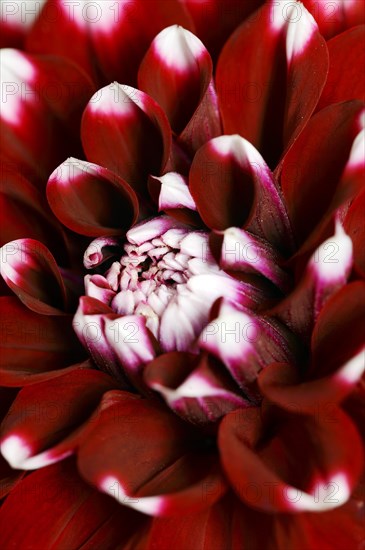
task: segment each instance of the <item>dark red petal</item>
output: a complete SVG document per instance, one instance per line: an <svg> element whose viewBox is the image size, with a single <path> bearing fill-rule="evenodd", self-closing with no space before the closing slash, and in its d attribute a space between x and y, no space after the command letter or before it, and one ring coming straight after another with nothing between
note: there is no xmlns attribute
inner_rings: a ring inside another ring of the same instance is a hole
<svg viewBox="0 0 365 550"><path fill-rule="evenodd" d="M244 227L279 247L290 246L291 232L285 208L271 172L263 159L256 149L248 141L237 135L216 137L200 148L195 156L191 167L189 179L190 190L199 212L204 222L212 229L223 230L232 226Z"/></svg>
<svg viewBox="0 0 365 550"><path fill-rule="evenodd" d="M328 55L325 41L318 31L317 25L312 17L302 5L295 2L277 2L273 0L268 2L239 27L227 42L219 58L217 70L217 88L225 133L239 133L257 148L271 167L275 166L282 153L297 137L307 122L316 106L326 79L328 67Z"/></svg>
<svg viewBox="0 0 365 550"><path fill-rule="evenodd" d="M342 365L350 361L364 347L364 336L363 329L365 321L365 282L357 281L349 284L329 299L319 316L313 332L311 344L313 357L312 377L327 375ZM344 384L354 382L357 376L360 377L363 364L359 362L360 373L354 368L342 373L342 380Z"/></svg>
<svg viewBox="0 0 365 550"><path fill-rule="evenodd" d="M365 249L364 245L365 241L365 226L364 222L365 200L365 192L362 192L352 203L348 211L344 220L344 226L346 231L352 239L354 250L354 266L359 275L365 278Z"/></svg>
<svg viewBox="0 0 365 550"><path fill-rule="evenodd" d="M332 0L329 2L320 2L317 0L303 0L303 3L315 18L318 24L321 34L327 39L352 27L360 24L365 23L365 6L362 0Z"/></svg>
<svg viewBox="0 0 365 550"><path fill-rule="evenodd" d="M195 437L190 434L185 424L169 411L157 404L125 392L115 391L105 395L94 429L87 434L79 451L79 467L82 474L87 480L122 503L151 515L166 515L196 511L208 507L224 493L225 485L214 455L203 454L198 451L191 452ZM210 483L211 491L202 499L202 488L206 483Z"/></svg>
<svg viewBox="0 0 365 550"><path fill-rule="evenodd" d="M8 386L20 386L33 381L39 381L43 376L47 378L50 373L55 373L60 369L78 362L84 357L81 347L72 329L70 316L66 315L58 316L46 316L37 314L28 309L16 297L0 297L2 340L0 353L1 361L1 376L2 384Z"/></svg>
<svg viewBox="0 0 365 550"><path fill-rule="evenodd" d="M63 224L70 229L83 235L96 237L101 235L110 236L123 234L135 222L138 215L138 200L132 188L123 180L115 174L100 166L71 158L62 164L51 174L47 186L47 198L54 213Z"/></svg>
<svg viewBox="0 0 365 550"><path fill-rule="evenodd" d="M357 69L365 65L365 50L364 46L365 38L365 26L360 26L351 29L335 37L328 42L329 57L330 63L327 81L322 93L317 109L317 111L331 104L347 100L356 99L365 101L365 77L364 72Z"/></svg>
<svg viewBox="0 0 365 550"><path fill-rule="evenodd" d="M31 239L18 239L3 246L0 250L0 273L8 285L26 306L37 313L50 315L63 313L66 303L66 290L59 270L54 258L47 248L41 242Z"/></svg>
<svg viewBox="0 0 365 550"><path fill-rule="evenodd" d="M68 155L71 148L79 147L78 133L82 110L95 89L85 74L74 64L62 58L46 58L31 56L16 50L4 49L1 56L3 87L3 100L6 104L1 111L1 132L3 137L2 152L5 161L12 166L17 166L17 170L33 182L43 186L51 170Z"/></svg>
<svg viewBox="0 0 365 550"><path fill-rule="evenodd" d="M53 379L29 386L20 391L1 426L1 453L14 469L36 469L60 460L69 455L74 451L78 443L77 429L86 421L97 407L102 396L106 392L115 387L115 383L110 377L99 371L87 369L77 369Z"/></svg>
<svg viewBox="0 0 365 550"><path fill-rule="evenodd" d="M291 293L274 307L270 313L286 324L294 333L300 335L305 341L310 337L313 326L325 303L331 296L345 285L351 272L353 263L353 248L351 239L345 232L341 223L337 221L334 235L323 242L314 252L308 262L302 277Z"/></svg>
<svg viewBox="0 0 365 550"><path fill-rule="evenodd" d="M270 435L266 431L261 419L259 409L243 409L228 414L220 424L219 445L222 462L226 473L239 497L249 505L267 511L296 512L333 510L346 502L358 480L363 467L363 447L358 433L349 418L339 409L332 407L330 419L327 415L308 416L292 415L283 419L276 425L270 427ZM254 486L255 490L247 491L249 485Z"/></svg>
<svg viewBox="0 0 365 550"><path fill-rule="evenodd" d="M205 356L201 357L187 353L177 352L171 352L159 356L153 361L148 364L144 370L144 378L149 387L160 393L170 408L183 418L193 423L204 424L216 421L232 410L248 406L248 400L239 395L239 390L225 374L223 366Z"/></svg>
<svg viewBox="0 0 365 550"><path fill-rule="evenodd" d="M114 172L124 179L138 191L142 192L146 189L147 177L150 173L159 175L167 162L171 146L171 131L166 116L159 105L145 93L133 88L115 82L99 91L93 96L84 112L81 129L81 133L84 150L89 161L94 162Z"/></svg>
<svg viewBox="0 0 365 550"><path fill-rule="evenodd" d="M52 53L64 56L75 61L89 73L98 77L101 83L105 84L118 78L129 84L135 85L138 67L153 38L165 27L177 23L189 29L191 25L190 17L177 0L151 0L147 3L143 0L129 0L125 2L104 1L89 4L64 2L64 0L49 0L28 38L27 45L31 51Z"/></svg>
<svg viewBox="0 0 365 550"><path fill-rule="evenodd" d="M37 548L70 549L82 548L88 550L99 548L116 548L118 544L126 543L135 530L140 529L144 520L143 516L119 506L109 498L90 487L80 478L72 461L67 461L38 470L26 477L11 493L1 509L0 515L1 535L1 543L6 548L13 546L27 550L33 550Z"/></svg>
<svg viewBox="0 0 365 550"><path fill-rule="evenodd" d="M0 192L0 210L2 214L2 225L0 247L10 241L23 238L31 238L40 241L49 248L57 260L61 261L65 266L67 256L65 250L65 243L61 235L61 230L48 205L42 194L34 186L12 167L2 163L0 166L1 175Z"/></svg>
<svg viewBox="0 0 365 550"><path fill-rule="evenodd" d="M197 36L201 39L213 57L216 58L220 50L235 28L265 1L263 0L246 0L243 2L240 0L225 0L224 4L219 0L182 0L192 17L194 22Z"/></svg>
<svg viewBox="0 0 365 550"><path fill-rule="evenodd" d="M332 213L331 202L335 195L336 188L349 158L353 143L361 128L360 115L363 109L362 102L351 101L330 106L316 114L309 122L290 150L285 156L279 169L281 186L284 195L288 213L298 244L302 244L327 212L328 208ZM315 165L317 170L312 170Z"/></svg>

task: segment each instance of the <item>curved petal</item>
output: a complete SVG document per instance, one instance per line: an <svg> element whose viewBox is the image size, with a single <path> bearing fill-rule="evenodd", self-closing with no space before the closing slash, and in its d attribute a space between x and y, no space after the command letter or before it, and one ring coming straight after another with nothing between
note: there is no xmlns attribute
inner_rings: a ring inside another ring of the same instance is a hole
<svg viewBox="0 0 365 550"><path fill-rule="evenodd" d="M166 113L173 131L177 134L181 134L179 141L192 152L196 151L203 143L216 136L221 134L220 118L212 76L213 71L211 58L203 43L192 33L178 26L174 25L165 29L156 36L141 64L138 76L139 87L150 95L159 103Z"/></svg>
<svg viewBox="0 0 365 550"><path fill-rule="evenodd" d="M47 248L41 242L31 239L19 239L7 244L0 249L0 272L5 281L23 303L33 311L42 314L50 315L63 313L66 303L66 290L59 270L54 258Z"/></svg>
<svg viewBox="0 0 365 550"><path fill-rule="evenodd" d="M61 232L61 227L53 216L46 201L41 192L37 189L13 167L0 161L1 170L0 197L0 210L2 214L2 226L0 242L0 246L17 239L26 238L36 239L46 245L51 251L57 260L66 265L68 260L65 248L65 242Z"/></svg>
<svg viewBox="0 0 365 550"><path fill-rule="evenodd" d="M363 47L365 40L365 26L358 26L347 31L335 37L328 42L329 60L330 60L328 78L318 105L317 111L331 104L353 99L357 99L365 101L365 77L363 71L356 70L356 67L365 66L365 51Z"/></svg>
<svg viewBox="0 0 365 550"><path fill-rule="evenodd" d="M197 451L191 453L191 445L194 445L194 435L190 434L186 424L181 421L169 411L159 405L125 392L116 391L109 393L105 396L94 428L82 442L79 452L79 468L83 476L90 482L122 503L150 515L168 515L207 508L225 492L225 485L214 455L210 457ZM202 499L202 487L206 483L211 483L212 491ZM102 449L99 443L100 439L104 441Z"/></svg>
<svg viewBox="0 0 365 550"><path fill-rule="evenodd" d="M316 226L327 213L332 214L337 204L335 200L335 192L349 158L353 144L361 128L361 114L363 110L363 104L358 101L351 101L329 106L312 117L301 134L286 155L278 169L281 186L290 219L296 239L299 246L306 239ZM317 170L312 170L315 165ZM311 215L307 216L310 209Z"/></svg>
<svg viewBox="0 0 365 550"><path fill-rule="evenodd" d="M77 431L88 419L98 405L103 393L109 391L116 385L112 378L96 370L84 369L76 369L54 379L35 384L22 389L17 396L1 426L1 453L11 466L16 469L36 469L58 461L73 453L78 444L78 439Z"/></svg>
<svg viewBox="0 0 365 550"><path fill-rule="evenodd" d="M1 75L4 106L1 110L1 132L3 137L2 154L6 162L12 166L16 166L18 171L27 178L43 187L44 181L52 170L67 156L72 148L80 149L78 134L82 111L94 90L90 80L70 61L60 58L35 57L13 49L3 49L1 53Z"/></svg>
<svg viewBox="0 0 365 550"><path fill-rule="evenodd" d="M145 192L148 173L159 175L166 164L170 153L171 143L171 130L165 114L157 103L145 93L131 87L114 82L98 91L91 99L84 112L81 128L81 134L84 150L89 161L96 163L114 172L127 181L136 191Z"/></svg>
<svg viewBox="0 0 365 550"><path fill-rule="evenodd" d="M301 3L287 1L281 2L270 0L238 28L225 45L219 59L217 69L217 88L225 134L238 133L251 142L261 153L271 168L275 167L283 151L287 149L299 135L315 109L325 82L328 69L328 55L325 41L318 31L317 23Z"/></svg>
<svg viewBox="0 0 365 550"><path fill-rule="evenodd" d="M199 342L201 348L211 353L223 363L245 393L252 401L257 402L260 398L256 383L258 373L274 360L281 360L274 358L292 357L293 340L284 328L272 322L256 316L248 310L237 309L232 303L222 300L216 318L212 319L202 332Z"/></svg>
<svg viewBox="0 0 365 550"><path fill-rule="evenodd" d="M289 327L291 331L307 340L310 336L313 326L324 305L331 295L345 285L351 272L353 261L353 248L351 239L344 230L341 223L337 221L334 235L322 243L314 252L310 258L303 276L293 291L270 311L270 315L277 317Z"/></svg>
<svg viewBox="0 0 365 550"><path fill-rule="evenodd" d="M195 156L191 167L189 179L189 188L203 221L212 229L223 230L232 226L242 227L267 240L280 248L285 242L289 248L291 244L291 230L284 205L279 191L276 186L273 176L265 162L254 146L238 135L217 137L201 147Z"/></svg>
<svg viewBox="0 0 365 550"><path fill-rule="evenodd" d="M125 544L136 528L140 529L144 521L143 516L119 506L109 498L92 488L81 479L72 461L65 461L41 469L27 476L11 493L2 507L0 514L1 536L2 544L7 547L12 544L20 548L82 548L86 550L103 547L108 548L116 548L118 544ZM20 528L14 528L17 524Z"/></svg>
<svg viewBox="0 0 365 550"><path fill-rule="evenodd" d="M3 0L1 4L0 31L0 48L10 47L23 49L26 36L32 26L40 14L46 0L40 0L37 4L33 5L33 2L24 3L22 0Z"/></svg>
<svg viewBox="0 0 365 550"><path fill-rule="evenodd" d="M171 352L159 356L147 365L144 371L144 378L149 387L160 393L170 408L183 418L195 424L205 424L211 422L215 422L232 410L248 406L248 400L239 394L239 390L222 371L222 365L204 356L200 357L189 353Z"/></svg>
<svg viewBox="0 0 365 550"><path fill-rule="evenodd" d="M356 25L365 24L365 7L362 1L354 0L333 0L330 2L318 2L318 0L303 0L303 3L316 19L320 32L327 40L333 36L346 30Z"/></svg>
<svg viewBox="0 0 365 550"><path fill-rule="evenodd" d="M28 309L16 297L1 297L0 302L2 317L1 325L2 329L2 342L0 351L1 363L1 376L2 384L8 386L21 386L49 377L52 373L56 374L60 369L78 362L84 357L82 349L72 329L71 320L69 315L53 316L39 315Z"/></svg>
<svg viewBox="0 0 365 550"><path fill-rule="evenodd" d="M55 215L68 228L83 235L96 237L101 235L110 236L123 234L135 222L138 215L138 200L132 188L123 180L115 174L100 166L76 159L70 158L58 167L50 176L47 186L47 195L48 201Z"/></svg>
<svg viewBox="0 0 365 550"><path fill-rule="evenodd" d="M108 0L93 3L83 2L70 2L63 0L49 0L28 37L27 46L29 50L37 53L46 52L66 57L76 62L103 85L115 79L119 79L131 85L135 85L138 67L153 38L164 28L173 24L179 24L189 29L191 25L190 17L178 0L151 0L147 3L143 0L130 0L123 2Z"/></svg>
<svg viewBox="0 0 365 550"><path fill-rule="evenodd" d="M268 435L258 409L244 409L228 414L220 424L219 445L222 462L226 473L235 491L242 500L252 507L271 512L275 511L291 513L306 512L323 512L337 508L347 501L360 476L363 466L363 447L358 433L351 421L341 410L334 407L330 419L326 415L310 416L293 415L282 419L278 425L272 426ZM253 485L257 490L247 491L248 484Z"/></svg>

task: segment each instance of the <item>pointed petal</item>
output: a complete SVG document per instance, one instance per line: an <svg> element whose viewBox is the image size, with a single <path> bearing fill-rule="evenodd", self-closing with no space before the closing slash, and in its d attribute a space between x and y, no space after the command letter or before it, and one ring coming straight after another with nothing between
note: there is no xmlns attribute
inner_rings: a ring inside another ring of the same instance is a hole
<svg viewBox="0 0 365 550"><path fill-rule="evenodd" d="M0 272L5 281L23 303L34 312L48 315L59 314L65 309L66 300L66 290L58 267L51 253L41 242L31 239L19 239L7 244L0 249Z"/></svg>
<svg viewBox="0 0 365 550"><path fill-rule="evenodd" d="M170 515L208 507L225 492L225 486L214 456L210 457L205 454L203 460L199 451L191 453L189 448L194 438L189 432L187 425L178 419L174 414L157 404L125 392L115 391L105 395L95 426L84 440L79 451L79 468L83 476L90 482L125 505L151 515ZM202 484L210 481L212 490L206 499L202 498ZM98 443L103 440L103 447Z"/></svg>
<svg viewBox="0 0 365 550"><path fill-rule="evenodd" d="M208 227L218 230L223 230L231 226L244 227L279 247L286 243L290 246L290 239L291 231L285 209L279 192L275 184L272 173L259 153L249 142L237 135L217 137L199 149L193 160L189 178L190 190L197 206L200 215Z"/></svg>
<svg viewBox="0 0 365 550"><path fill-rule="evenodd" d="M98 236L103 235L110 236L123 234L136 220L138 213L138 200L132 188L123 180L108 170L100 166L71 158L62 164L51 174L47 186L47 198L54 213L65 226L78 233L89 236Z"/></svg>
<svg viewBox="0 0 365 550"><path fill-rule="evenodd" d="M259 409L244 409L228 414L220 424L219 445L223 466L232 486L240 498L250 506L269 512L297 513L302 512L323 512L337 508L346 502L357 482L363 466L363 452L361 440L357 431L348 416L335 407L331 411L331 423L326 415L310 416L291 415L284 418L280 424L271 426L270 433L260 417ZM259 491L246 491L247 484L253 484Z"/></svg>
<svg viewBox="0 0 365 550"><path fill-rule="evenodd" d="M225 45L218 61L217 74L217 87L225 134L238 133L251 142L261 153L271 168L275 167L283 151L290 146L304 127L316 106L326 79L328 67L328 55L325 41L319 33L316 22L302 4L288 1L280 2L270 0L238 28Z"/></svg>
<svg viewBox="0 0 365 550"><path fill-rule="evenodd" d="M99 371L87 369L75 369L75 370L51 380L32 385L22 389L15 400L1 426L1 453L11 466L16 469L37 469L60 460L74 452L78 442L77 431L87 420L97 407L104 392L111 390L115 385L112 379Z"/></svg>
<svg viewBox="0 0 365 550"><path fill-rule="evenodd" d="M365 279L365 252L364 248L365 236L364 216L365 206L365 192L362 192L352 203L348 211L344 220L344 226L352 241L354 250L354 269Z"/></svg>
<svg viewBox="0 0 365 550"><path fill-rule="evenodd" d="M114 172L127 181L135 189L140 192L145 191L148 173L159 175L167 162L171 146L171 131L166 116L159 105L145 93L125 85L116 82L101 89L93 96L84 112L81 129L81 134L84 150L89 161L96 163Z"/></svg>

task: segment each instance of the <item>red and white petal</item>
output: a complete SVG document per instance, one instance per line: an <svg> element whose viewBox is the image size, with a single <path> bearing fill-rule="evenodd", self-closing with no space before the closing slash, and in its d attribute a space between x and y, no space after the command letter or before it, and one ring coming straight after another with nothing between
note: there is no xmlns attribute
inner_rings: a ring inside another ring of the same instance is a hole
<svg viewBox="0 0 365 550"><path fill-rule="evenodd" d="M120 250L121 244L121 240L115 237L98 237L91 242L85 252L83 262L86 269L92 269L100 266L104 262L117 255Z"/></svg>
<svg viewBox="0 0 365 550"><path fill-rule="evenodd" d="M298 136L310 117L315 108L326 80L328 68L328 55L325 41L319 33L316 22L302 4L295 2L270 0L238 28L225 45L218 61L217 74L217 88L225 134L238 133L246 138L259 150L270 166L274 168L282 154Z"/></svg>
<svg viewBox="0 0 365 550"><path fill-rule="evenodd" d="M2 151L5 161L14 166L27 178L43 187L45 178L69 152L72 147L79 147L78 132L82 111L94 90L92 83L73 63L61 58L34 57L13 49L4 49L1 53L1 75L4 106L1 110L1 131L4 138Z"/></svg>
<svg viewBox="0 0 365 550"><path fill-rule="evenodd" d="M143 516L121 507L83 481L79 475L73 461L65 461L41 469L28 475L11 493L1 509L0 518L2 544L6 547L14 545L20 548L82 548L89 550L102 547L115 549L120 544L126 544L135 531L142 529L144 521ZM21 528L14 529L15 522L21 523Z"/></svg>
<svg viewBox="0 0 365 550"><path fill-rule="evenodd" d="M71 317L67 315L56 316L58 315L47 316L37 314L27 308L16 297L1 297L0 301L2 313L3 338L0 351L1 361L1 368L0 373L3 386L21 386L38 381L56 375L59 370L74 364L83 359L85 355L72 329Z"/></svg>
<svg viewBox="0 0 365 550"><path fill-rule="evenodd" d="M40 0L35 4L33 0L28 1L16 0L3 0L1 3L0 28L0 34L1 38L0 43L0 48L10 47L17 48L22 48L27 34L34 23L39 16L45 4L46 0Z"/></svg>
<svg viewBox="0 0 365 550"><path fill-rule="evenodd" d="M365 26L358 26L347 31L335 37L328 42L329 60L330 60L328 78L318 105L317 111L331 104L347 100L356 99L365 101L365 77L363 71L356 70L356 68L365 65L365 52L363 46L365 39Z"/></svg>
<svg viewBox="0 0 365 550"><path fill-rule="evenodd" d="M266 511L291 513L306 512L323 512L337 508L347 502L358 480L363 468L363 447L359 434L349 418L339 409L332 407L330 420L327 415L308 416L293 415L282 418L277 425L269 427L263 423L259 409L243 409L228 414L221 423L218 441L223 465L226 473L237 495L250 506ZM257 490L247 491L249 484Z"/></svg>
<svg viewBox="0 0 365 550"><path fill-rule="evenodd" d="M217 243L220 248L220 255L219 264L221 268L225 270L242 271L248 273L259 273L271 281L282 290L286 289L288 285L288 274L279 266L283 261L274 248L269 245L265 240L259 238L248 232L236 227L230 227L223 232L217 235L211 234L211 244L214 247Z"/></svg>
<svg viewBox="0 0 365 550"><path fill-rule="evenodd" d="M115 174L103 167L76 159L70 158L62 164L51 174L47 186L47 195L48 201L54 213L61 222L71 230L86 236L96 236L103 235L108 236L121 235L135 222L138 215L138 200L132 188L123 180Z"/></svg>
<svg viewBox="0 0 365 550"><path fill-rule="evenodd" d="M159 211L168 210L179 208L186 208L190 210L196 211L197 208L190 192L186 179L181 175L175 172L171 172L159 177L153 178L160 183L160 189L158 201Z"/></svg>
<svg viewBox="0 0 365 550"><path fill-rule="evenodd" d="M327 107L312 117L301 134L286 155L278 169L280 182L288 212L298 246L302 244L316 228L318 224L323 223L327 226L330 218L338 206L345 200L351 199L357 188L356 184L348 182L345 170L349 170L348 176L362 167L362 150L355 145L359 134L363 128L363 104L359 101L348 101ZM345 177L343 183L339 186L341 177ZM362 184L359 178L357 186ZM317 170L312 170L315 165Z"/></svg>
<svg viewBox="0 0 365 550"><path fill-rule="evenodd" d="M25 305L37 313L49 315L61 314L66 305L66 290L59 270L54 258L47 248L41 242L31 239L19 239L3 246L0 250L0 273L8 285Z"/></svg>
<svg viewBox="0 0 365 550"><path fill-rule="evenodd" d="M139 88L155 99L163 109L169 120L171 127L176 134L180 134L192 117L206 92L212 77L212 64L210 56L203 44L194 34L177 25L163 29L155 38L140 65L138 77Z"/></svg>
<svg viewBox="0 0 365 550"><path fill-rule="evenodd" d="M294 290L287 297L271 310L270 314L278 318L288 326L290 330L306 339L310 336L314 324L325 303L334 293L345 285L351 272L353 261L353 246L350 238L344 230L340 222L336 220L336 229L335 234L320 245L312 255L307 265L304 275Z"/></svg>
<svg viewBox="0 0 365 550"><path fill-rule="evenodd" d="M35 384L22 389L15 400L1 426L1 453L11 466L16 469L37 469L60 460L73 453L78 443L77 431L88 419L97 407L103 394L115 387L115 382L109 377L99 371L87 369L77 369L53 379Z"/></svg>
<svg viewBox="0 0 365 550"><path fill-rule="evenodd" d="M177 416L158 404L121 391L113 391L105 396L94 427L83 441L79 450L78 463L81 474L90 482L123 504L147 514L156 516L176 514L199 510L208 507L224 493L226 488L214 455L209 458L198 451L191 451L191 447L194 443L194 436L190 434L187 424L179 420ZM202 488L209 482L211 491L202 499ZM99 446L102 439L103 447Z"/></svg>
<svg viewBox="0 0 365 550"><path fill-rule="evenodd" d="M185 353L171 352L160 356L148 364L144 372L144 378L149 387L160 393L170 408L181 417L195 424L202 425L219 420L223 416L232 410L243 407L247 407L249 402L243 397L239 395L238 389L227 376L222 373L222 366L207 358Z"/></svg>
<svg viewBox="0 0 365 550"><path fill-rule="evenodd" d="M145 192L148 174L159 175L166 164L170 153L171 143L171 131L167 118L160 106L148 95L134 88L114 82L98 91L91 99L84 112L81 129L81 134L84 150L89 161L96 163L114 172L127 181L136 191Z"/></svg>
<svg viewBox="0 0 365 550"><path fill-rule="evenodd" d="M111 287L108 281L104 276L97 274L93 275L86 275L84 279L85 291L85 295L96 299L105 304L109 306L116 294L114 290Z"/></svg>
<svg viewBox="0 0 365 550"><path fill-rule="evenodd" d="M201 147L195 156L190 170L189 183L191 193L203 220L211 229L224 230L232 226L242 227L265 239L270 243L279 247L286 243L288 247L292 246L291 237L291 230L285 208L271 172L258 151L248 141L237 135L217 137Z"/></svg>
<svg viewBox="0 0 365 550"><path fill-rule="evenodd" d="M254 315L248 310L237 309L231 302L223 300L220 305L217 317L211 320L202 333L199 340L199 344L201 348L211 353L224 364L237 382L254 401L260 397L256 387L256 381L258 373L277 358L291 357L292 342L284 328Z"/></svg>
<svg viewBox="0 0 365 550"><path fill-rule="evenodd" d="M361 0L334 0L330 2L318 2L318 0L303 0L303 3L316 20L321 33L327 40L333 36L344 31L354 26L365 23L365 6Z"/></svg>

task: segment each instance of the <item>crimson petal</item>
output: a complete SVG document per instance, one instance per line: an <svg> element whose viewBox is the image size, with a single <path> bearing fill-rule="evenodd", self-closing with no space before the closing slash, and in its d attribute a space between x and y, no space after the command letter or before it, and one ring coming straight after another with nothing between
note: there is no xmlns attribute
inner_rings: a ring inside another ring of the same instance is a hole
<svg viewBox="0 0 365 550"><path fill-rule="evenodd" d="M37 313L49 315L62 313L66 303L66 291L61 274L51 253L41 242L31 239L18 239L3 246L0 250L0 270L1 274L8 285L25 305Z"/></svg>
<svg viewBox="0 0 365 550"><path fill-rule="evenodd" d="M332 407L330 419L328 415L306 416L294 415L282 418L276 426L270 426L271 437L267 432L268 428L260 416L260 409L243 409L228 414L220 424L219 443L222 462L226 473L239 497L249 505L262 510L293 513L310 511L323 512L339 507L347 501L358 480L363 468L363 448L359 434L349 418L339 409ZM257 490L247 491L248 485L254 486Z"/></svg>
<svg viewBox="0 0 365 550"><path fill-rule="evenodd" d="M1 542L4 547L14 546L25 549L48 548L60 549L81 548L88 550L99 548L116 548L118 544L125 544L135 529L141 528L144 517L134 512L120 507L111 500L85 483L80 477L72 461L65 461L41 469L27 476L9 495L0 512ZM14 529L14 522L19 522L22 528Z"/></svg>
<svg viewBox="0 0 365 550"><path fill-rule="evenodd" d="M138 200L132 188L123 180L115 174L100 166L71 158L62 164L51 174L47 186L47 198L54 213L63 224L70 229L83 235L96 237L101 235L110 236L123 234L135 222L138 215Z"/></svg>
<svg viewBox="0 0 365 550"><path fill-rule="evenodd" d="M37 314L27 308L15 297L0 297L2 316L1 326L3 338L0 352L1 360L1 376L2 384L8 386L21 386L57 375L60 369L80 361L84 356L82 349L72 329L70 316L66 315L56 316L47 316Z"/></svg>
<svg viewBox="0 0 365 550"><path fill-rule="evenodd" d="M318 2L318 0L303 0L303 3L316 19L320 32L327 40L333 36L359 24L365 23L365 8L364 3L360 0L355 0L351 1L345 0L333 0L330 2Z"/></svg>
<svg viewBox="0 0 365 550"><path fill-rule="evenodd" d="M271 243L279 247L286 243L291 246L291 230L284 205L279 191L276 186L272 173L259 153L249 142L237 135L231 136L221 136L213 139L199 149L195 156L191 167L189 179L190 190L199 212L204 222L212 229L223 230L232 226L243 227L264 238Z"/></svg>
<svg viewBox="0 0 365 550"><path fill-rule="evenodd" d="M285 156L279 168L281 185L288 211L289 216L298 244L302 244L327 212L328 208L332 214L331 202L334 198L336 189L350 155L352 146L361 128L361 114L363 110L363 103L356 101L351 101L329 106L318 113L311 119L291 149ZM307 215L309 209L312 215ZM317 170L312 171L315 165Z"/></svg>
<svg viewBox="0 0 365 550"><path fill-rule="evenodd" d="M125 392L115 391L105 395L94 427L83 440L79 452L79 468L82 474L87 480L125 505L151 515L165 515L185 513L192 510L196 511L208 507L225 492L225 485L215 458L208 458L206 454L196 451L191 453L191 445L194 445L194 435L190 434L186 424L181 421L173 414L157 404ZM202 489L207 482L211 490L202 499ZM99 441L103 441L102 448Z"/></svg>
<svg viewBox="0 0 365 550"><path fill-rule="evenodd" d="M294 141L306 124L315 108L325 83L328 67L328 55L325 41L318 31L317 24L301 3L287 1L281 2L271 0L241 25L228 40L219 58L217 70L217 88L225 134L238 133L251 142L261 153L271 167L275 166L283 151Z"/></svg>
<svg viewBox="0 0 365 550"><path fill-rule="evenodd" d="M112 379L99 371L87 369L77 369L56 378L23 388L19 393L1 426L1 453L14 469L37 469L62 459L71 454L74 450L78 443L77 430L88 418L97 407L103 394L116 386Z"/></svg>
<svg viewBox="0 0 365 550"><path fill-rule="evenodd" d="M94 162L116 173L134 187L138 192L144 192L147 184L147 176L151 173L159 175L166 164L170 153L171 143L171 130L166 116L159 105L145 93L125 85L116 82L98 91L91 99L85 110L82 121L81 134L84 150L89 161Z"/></svg>

